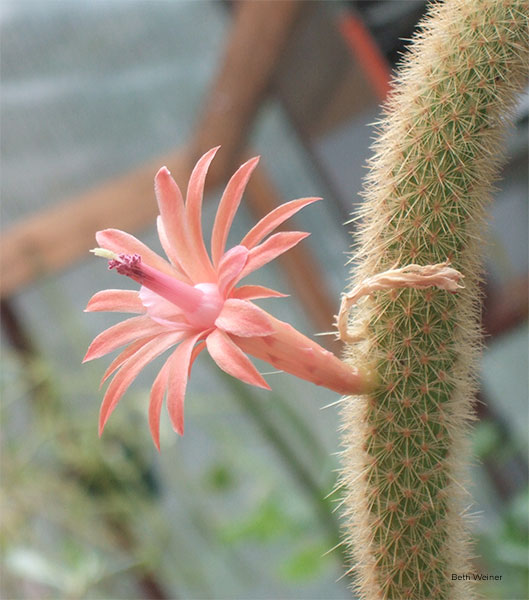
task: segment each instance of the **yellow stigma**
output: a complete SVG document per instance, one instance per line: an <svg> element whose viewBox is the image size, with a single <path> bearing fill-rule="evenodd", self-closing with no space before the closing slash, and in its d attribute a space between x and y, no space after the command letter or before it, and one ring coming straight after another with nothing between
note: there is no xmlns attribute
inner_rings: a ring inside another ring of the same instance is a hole
<svg viewBox="0 0 529 600"><path fill-rule="evenodd" d="M109 250L102 248L98 247L90 250L88 250L96 256L110 260L117 259L118 255L115 253Z"/></svg>

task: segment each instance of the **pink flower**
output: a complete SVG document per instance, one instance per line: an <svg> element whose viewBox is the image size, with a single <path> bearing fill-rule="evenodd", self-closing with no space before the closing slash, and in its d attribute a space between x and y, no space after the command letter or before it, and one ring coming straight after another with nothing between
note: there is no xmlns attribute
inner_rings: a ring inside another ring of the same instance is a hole
<svg viewBox="0 0 529 600"><path fill-rule="evenodd" d="M155 177L155 190L160 212L157 223L159 237L169 262L127 233L112 228L97 232L96 237L99 247L94 253L109 259L109 267L141 284L140 290L104 290L94 294L85 311L116 311L139 314L106 330L96 337L88 349L84 361L95 359L127 345L106 370L102 382L115 373L106 391L100 411L99 428L100 436L108 418L133 380L147 364L170 348L175 347L157 375L151 390L149 410L149 425L155 445L159 449L159 425L162 402L166 393L168 410L173 429L183 435L184 425L183 412L185 391L192 363L205 347L221 369L247 383L266 389L271 389L245 353L266 361L275 367L343 394L361 392L364 386L364 378L354 369L286 323L278 320L250 301L254 299L285 296L279 292L257 285L236 286L245 277L296 245L309 234L302 232L271 232L300 209L320 198L304 198L286 203L262 218L237 245L226 252L225 247L229 231L250 175L257 165L258 158L251 159L241 166L229 181L218 207L211 238L211 257L207 253L202 234L201 215L205 176L218 148L213 148L200 159L191 174L185 203L178 187L165 166L161 168Z"/></svg>

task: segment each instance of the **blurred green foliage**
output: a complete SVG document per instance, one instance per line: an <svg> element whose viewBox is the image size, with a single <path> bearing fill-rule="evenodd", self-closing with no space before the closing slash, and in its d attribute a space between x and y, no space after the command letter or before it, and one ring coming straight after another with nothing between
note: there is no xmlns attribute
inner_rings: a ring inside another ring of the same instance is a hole
<svg viewBox="0 0 529 600"><path fill-rule="evenodd" d="M507 504L503 505L501 499L496 497L493 490L487 488L486 493L492 496L498 507L499 513L486 520L486 527L478 534L476 547L481 572L496 575L502 575L501 581L487 581L482 584L481 592L492 600L524 600L529 597L529 488L525 486L518 490ZM476 425L473 434L473 445L474 455L482 461L488 460L491 467L507 470L512 469L509 463L520 449L513 439L502 439L502 434L497 424L491 421L482 421Z"/></svg>
<svg viewBox="0 0 529 600"><path fill-rule="evenodd" d="M490 581L483 584L483 592L488 598L495 599L503 598L511 600L524 600L529 597L529 517L528 513L529 499L529 489L526 488L523 492L519 493L502 512L499 517L486 533L479 535L477 549L487 567L487 573L503 575L501 582Z"/></svg>

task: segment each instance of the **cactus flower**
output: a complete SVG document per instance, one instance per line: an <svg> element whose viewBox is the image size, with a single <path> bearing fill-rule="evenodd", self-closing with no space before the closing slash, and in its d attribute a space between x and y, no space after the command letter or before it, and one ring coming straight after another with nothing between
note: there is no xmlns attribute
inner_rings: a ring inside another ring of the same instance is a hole
<svg viewBox="0 0 529 600"><path fill-rule="evenodd" d="M244 237L239 244L226 251L225 247L231 225L250 175L257 165L259 158L252 158L239 168L228 183L219 205L211 235L211 255L207 252L202 233L201 216L204 185L208 168L218 149L214 147L200 159L191 174L185 203L179 189L166 167L161 168L155 178L155 190L160 213L156 223L161 244L169 260L165 260L131 235L114 229L100 231L95 235L99 246L93 253L109 260L109 267L141 284L140 290L104 290L94 294L85 311L113 311L134 313L138 315L112 326L97 336L88 349L84 361L95 359L127 345L106 370L102 382L114 374L101 405L99 424L100 436L110 415L133 380L147 364L170 348L174 348L159 372L152 386L149 409L149 425L155 445L159 449L159 427L161 408L166 392L169 415L174 431L184 434L184 397L191 366L198 355L205 347L220 369L245 382L266 389L271 389L246 354L264 360L276 368L343 394L363 393L368 383L366 375L341 361L334 355L287 324L275 318L254 304L253 299L285 296L279 292L257 285L238 285L242 279L296 245L309 234L302 231L271 233L287 219L319 198L303 198L281 205L260 220Z"/></svg>

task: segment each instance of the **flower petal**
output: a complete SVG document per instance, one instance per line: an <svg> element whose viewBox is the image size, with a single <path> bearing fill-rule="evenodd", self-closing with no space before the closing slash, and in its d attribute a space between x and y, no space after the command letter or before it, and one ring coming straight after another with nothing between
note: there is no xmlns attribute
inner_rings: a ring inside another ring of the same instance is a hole
<svg viewBox="0 0 529 600"><path fill-rule="evenodd" d="M155 178L155 192L165 235L168 246L166 250L170 258L175 264L179 264L184 273L196 284L201 279L197 277L196 260L193 256L192 248L190 243L183 199L179 188L166 167L162 167L158 172Z"/></svg>
<svg viewBox="0 0 529 600"><path fill-rule="evenodd" d="M213 228L211 242L211 253L214 267L216 267L223 255L227 239L234 217L242 198L247 183L253 171L256 167L260 157L256 157L249 160L240 167L231 178L228 183L220 202L217 212Z"/></svg>
<svg viewBox="0 0 529 600"><path fill-rule="evenodd" d="M140 338L158 334L166 331L166 329L145 315L143 315L125 320L105 330L96 337L91 343L82 363L98 358L107 354L122 346Z"/></svg>
<svg viewBox="0 0 529 600"><path fill-rule="evenodd" d="M160 451L159 429L160 421L161 409L167 385L169 370L170 357L164 364L158 374L151 388L148 415L149 426L152 438L156 448Z"/></svg>
<svg viewBox="0 0 529 600"><path fill-rule="evenodd" d="M252 363L234 342L230 338L227 334L216 328L207 338L206 343L208 351L214 360L220 368L229 374L247 383L266 389L271 389Z"/></svg>
<svg viewBox="0 0 529 600"><path fill-rule="evenodd" d="M240 243L250 249L257 245L260 242L270 233L285 221L304 207L322 199L315 197L303 198L285 203L277 207L259 221L246 235Z"/></svg>
<svg viewBox="0 0 529 600"><path fill-rule="evenodd" d="M189 374L192 363L200 351L193 353L195 344L203 334L202 332L191 337L186 338L176 349L170 358L171 363L170 367L168 387L167 406L171 422L175 431L181 435L184 433L184 413L183 413L185 393Z"/></svg>
<svg viewBox="0 0 529 600"><path fill-rule="evenodd" d="M150 318L160 324L179 330L189 330L190 326L181 309L173 303L143 285L139 292L139 297Z"/></svg>
<svg viewBox="0 0 529 600"><path fill-rule="evenodd" d="M164 228L162 219L159 214L156 220L157 230L158 236L162 247L166 255L169 259L173 267L178 273L178 277L182 280L188 283L192 283L190 278L186 275L180 264L176 262L176 256L172 249L171 245L168 239ZM173 255L173 259L171 259L171 255Z"/></svg>
<svg viewBox="0 0 529 600"><path fill-rule="evenodd" d="M143 368L172 345L181 339L181 333L170 333L162 336L158 336L145 345L126 361L112 380L106 392L101 406L99 420L99 435L101 435L105 425L110 415L121 398L132 382Z"/></svg>
<svg viewBox="0 0 529 600"><path fill-rule="evenodd" d="M114 312L145 313L145 308L140 299L137 290L128 290L107 289L98 292L91 297L84 312L90 312L105 311Z"/></svg>
<svg viewBox="0 0 529 600"><path fill-rule="evenodd" d="M262 336L272 335L275 331L267 314L265 311L248 301L233 298L225 300L221 313L214 323L217 327L227 332L241 337Z"/></svg>
<svg viewBox="0 0 529 600"><path fill-rule="evenodd" d="M280 232L269 237L266 241L250 250L247 262L237 281L242 279L252 272L262 267L293 247L311 234L304 232Z"/></svg>
<svg viewBox="0 0 529 600"><path fill-rule="evenodd" d="M231 297L246 300L274 297L288 297L288 295L263 286L255 285L244 285L232 290Z"/></svg>
<svg viewBox="0 0 529 600"><path fill-rule="evenodd" d="M203 238L201 221L203 197L206 176L210 165L220 146L217 146L209 151L200 158L193 170L188 184L185 209L187 221L189 229L189 238L201 269L200 275L204 281L212 281L214 278L214 272L213 267L205 246Z"/></svg>
<svg viewBox="0 0 529 600"><path fill-rule="evenodd" d="M100 385L100 389L103 384L108 378L111 375L129 358L134 354L146 344L157 336L150 336L148 337L142 338L130 344L115 358L106 370L101 380Z"/></svg>
<svg viewBox="0 0 529 600"><path fill-rule="evenodd" d="M243 269L246 263L249 251L244 246L240 245L232 248L223 255L219 263L218 270L218 285L220 293L223 294L231 286Z"/></svg>
<svg viewBox="0 0 529 600"><path fill-rule="evenodd" d="M161 411L164 396L170 380L171 372L173 368L173 361L179 360L178 347L163 366L155 380L151 389L149 408L149 425L154 444L160 452L159 430ZM205 342L201 342L193 347L188 369L188 377L190 374L192 365L197 356L205 347ZM181 410L181 415L177 420L182 423L181 432L183 435L183 397L182 395Z"/></svg>
<svg viewBox="0 0 529 600"><path fill-rule="evenodd" d="M188 371L188 377L190 374L192 365L200 353L206 348L206 344L205 340L202 340L202 341L195 345L192 352L191 357L190 363Z"/></svg>
<svg viewBox="0 0 529 600"><path fill-rule="evenodd" d="M116 229L108 229L96 232L96 239L100 247L110 250L118 254L141 254L142 262L163 272L174 277L178 275L173 267L165 260L132 235Z"/></svg>

